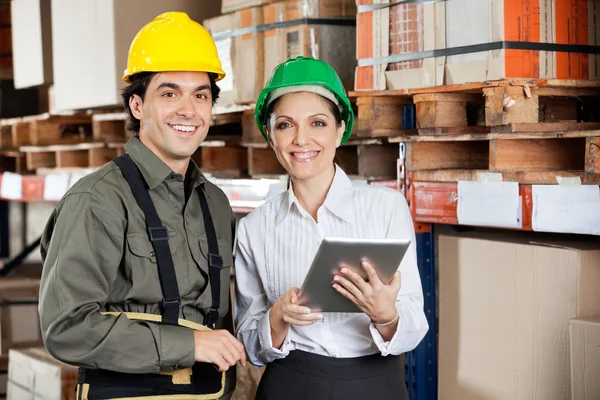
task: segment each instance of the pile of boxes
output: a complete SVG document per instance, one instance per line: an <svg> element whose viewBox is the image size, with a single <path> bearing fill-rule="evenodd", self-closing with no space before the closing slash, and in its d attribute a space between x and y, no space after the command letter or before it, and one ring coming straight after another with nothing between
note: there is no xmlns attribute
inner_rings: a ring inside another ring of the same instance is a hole
<svg viewBox="0 0 600 400"><path fill-rule="evenodd" d="M39 321L38 306L40 284L39 273L15 275L13 271L8 277L0 277L0 399L13 400L67 400L75 398L75 389L77 382L77 369L54 359L44 348Z"/></svg>
<svg viewBox="0 0 600 400"><path fill-rule="evenodd" d="M524 233L492 232L458 233L447 230L437 236L439 276L439 399L588 400L600 398L600 266L600 247L596 244L574 239L559 241L555 236Z"/></svg>
<svg viewBox="0 0 600 400"><path fill-rule="evenodd" d="M596 46L600 45L600 3L595 0L468 0L434 1L423 4L404 4L391 0L358 0L357 28L358 33L357 54L358 62L355 85L355 90L377 90L415 88L513 78L567 79L600 80L600 56L590 47L587 54L585 46Z"/></svg>
<svg viewBox="0 0 600 400"><path fill-rule="evenodd" d="M222 92L218 105L249 104L255 102L261 89L268 81L275 67L290 58L301 56L312 56L328 63L335 68L347 89L352 89L354 77L356 39L356 5L354 0L292 0L277 2L270 0L225 0L222 4L223 15L203 21L203 25L210 31L216 41L220 57L228 76L220 84Z"/></svg>

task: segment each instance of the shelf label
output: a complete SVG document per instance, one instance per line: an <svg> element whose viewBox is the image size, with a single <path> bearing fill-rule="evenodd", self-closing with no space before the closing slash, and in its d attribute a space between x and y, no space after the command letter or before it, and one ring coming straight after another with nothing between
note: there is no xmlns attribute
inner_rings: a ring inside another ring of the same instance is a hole
<svg viewBox="0 0 600 400"><path fill-rule="evenodd" d="M460 224L479 226L515 228L522 228L522 211L521 198L519 195L519 186L517 182L502 182L495 179L475 182L467 181L458 181L458 204L457 208L458 220Z"/></svg>
<svg viewBox="0 0 600 400"><path fill-rule="evenodd" d="M45 200L60 200L64 195L67 191L69 187L69 182L70 176L66 173L53 173L45 176L44 181L44 193L43 195Z"/></svg>
<svg viewBox="0 0 600 400"><path fill-rule="evenodd" d="M0 190L0 196L6 199L18 200L22 199L22 176L18 174L8 172L4 172L2 176L2 180Z"/></svg>
<svg viewBox="0 0 600 400"><path fill-rule="evenodd" d="M536 231L600 235L600 187L596 185L532 185L532 192L533 198L532 227Z"/></svg>

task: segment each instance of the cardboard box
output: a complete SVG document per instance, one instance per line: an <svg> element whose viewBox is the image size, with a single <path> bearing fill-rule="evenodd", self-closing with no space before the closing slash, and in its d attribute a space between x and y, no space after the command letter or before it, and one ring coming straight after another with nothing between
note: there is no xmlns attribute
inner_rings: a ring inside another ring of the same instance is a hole
<svg viewBox="0 0 600 400"><path fill-rule="evenodd" d="M0 355L0 399L5 400L7 393L8 373L8 355Z"/></svg>
<svg viewBox="0 0 600 400"><path fill-rule="evenodd" d="M203 26L213 35L223 70L226 74L225 78L217 83L221 90L217 104L219 106L228 106L234 104L234 72L233 63L235 55L234 37L230 35L234 30L239 29L240 25L239 14L228 14L203 21Z"/></svg>
<svg viewBox="0 0 600 400"><path fill-rule="evenodd" d="M357 0L359 11L357 15L357 59L362 60L434 50L444 49L446 45L445 36L445 12L446 2L423 4L401 4L364 12L359 6L371 5L375 3L390 3L389 0L380 1L372 0ZM356 67L355 90L368 90L403 89L443 85L445 57L437 57L420 60L392 63L385 63Z"/></svg>
<svg viewBox="0 0 600 400"><path fill-rule="evenodd" d="M600 316L593 317L574 319L570 321L570 340L571 362L571 378L572 400L595 400L600 399Z"/></svg>
<svg viewBox="0 0 600 400"><path fill-rule="evenodd" d="M20 0L11 2L12 34L14 87L18 89L51 84L53 79L52 62L52 48L51 5L50 0Z"/></svg>
<svg viewBox="0 0 600 400"><path fill-rule="evenodd" d="M595 0L489 0L473 2L469 0L459 0L446 3L447 47L456 47L502 41L591 45L600 45L600 4ZM600 78L599 56L590 54L552 52L528 50L493 50L447 57L446 83L451 84L509 78L544 78L596 80Z"/></svg>
<svg viewBox="0 0 600 400"><path fill-rule="evenodd" d="M569 343L569 321L574 318L600 314L600 246L582 242L555 242L537 235L491 234L485 235L438 235L439 282L439 399L482 400L567 400L571 393Z"/></svg>
<svg viewBox="0 0 600 400"><path fill-rule="evenodd" d="M20 350L11 350L9 354L9 380L7 390L7 400L70 400L75 398L78 373L77 368L63 363L55 359L42 348L31 348Z"/></svg>
<svg viewBox="0 0 600 400"><path fill-rule="evenodd" d="M288 59L300 56L310 56L322 60L330 65L335 69L346 88L350 90L353 85L354 77L356 38L356 29L354 22L356 11L354 0L293 0L264 7L264 24L270 24L281 22L297 21L308 18L319 20L311 24L296 24L283 28L279 28L265 31L265 59L264 78L265 84L271 76L275 67ZM351 25L343 25L335 24L333 20L338 20L345 17Z"/></svg>
<svg viewBox="0 0 600 400"><path fill-rule="evenodd" d="M274 3L281 0L222 0L222 4L221 11L222 14L226 14L232 12L238 11L249 8L260 6L267 4Z"/></svg>
<svg viewBox="0 0 600 400"><path fill-rule="evenodd" d="M53 71L55 107L57 111L119 105L122 103L120 91L126 84L121 79L126 68L128 52L131 42L140 29L161 13L169 11L185 11L194 21L201 21L219 15L220 1L176 0L165 1L161 0L52 0L52 15Z"/></svg>
<svg viewBox="0 0 600 400"><path fill-rule="evenodd" d="M0 354L6 354L10 348L21 348L25 347L38 346L43 343L39 323L39 318L37 306L40 281L38 279L3 277L0 280Z"/></svg>
<svg viewBox="0 0 600 400"><path fill-rule="evenodd" d="M233 63L234 75L234 99L237 104L248 104L256 102L259 94L263 87L264 65L264 32L256 32L234 37L234 44L235 54ZM262 8L258 7L239 11L236 14L239 19L239 27L243 28L256 27L263 24L263 12Z"/></svg>

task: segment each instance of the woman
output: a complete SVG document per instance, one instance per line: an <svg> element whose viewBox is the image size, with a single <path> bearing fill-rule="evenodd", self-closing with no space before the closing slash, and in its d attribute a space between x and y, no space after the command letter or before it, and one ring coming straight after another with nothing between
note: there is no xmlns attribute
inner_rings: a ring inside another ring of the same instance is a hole
<svg viewBox="0 0 600 400"><path fill-rule="evenodd" d="M402 368L399 354L415 349L429 328L423 310L423 296L417 267L414 228L406 202L399 192L385 188L354 183L334 162L336 150L351 135L354 119L352 109L340 80L335 71L323 61L300 57L277 66L268 84L262 91L256 105L255 118L260 130L274 150L280 163L289 172L290 184L287 191L271 199L240 221L235 265L236 285L236 324L238 337L244 344L250 360L256 366L268 365L257 390L257 399L407 399L406 387L400 377ZM355 303L364 313L317 313L298 304L298 292L321 240L328 236L411 239L411 245L391 282L385 285L367 262L362 265L369 277L367 282L357 274L341 267L332 279L332 287Z"/></svg>

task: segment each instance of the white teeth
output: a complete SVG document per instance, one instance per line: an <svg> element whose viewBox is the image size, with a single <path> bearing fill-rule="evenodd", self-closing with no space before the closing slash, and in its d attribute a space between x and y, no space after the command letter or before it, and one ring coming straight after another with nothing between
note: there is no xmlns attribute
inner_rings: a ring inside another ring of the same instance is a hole
<svg viewBox="0 0 600 400"><path fill-rule="evenodd" d="M317 152L294 152L293 155L295 158L302 159L307 159L313 157L317 155Z"/></svg>
<svg viewBox="0 0 600 400"><path fill-rule="evenodd" d="M193 132L196 128L195 126L177 125L171 125L173 129L183 132Z"/></svg>

